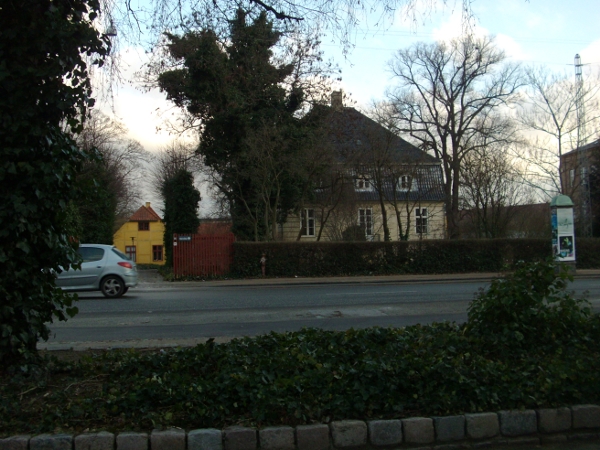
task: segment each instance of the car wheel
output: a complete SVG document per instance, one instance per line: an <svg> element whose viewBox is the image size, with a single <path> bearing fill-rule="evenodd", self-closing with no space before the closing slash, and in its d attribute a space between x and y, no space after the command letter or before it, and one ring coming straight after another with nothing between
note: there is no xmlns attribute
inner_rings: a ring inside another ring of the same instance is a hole
<svg viewBox="0 0 600 450"><path fill-rule="evenodd" d="M121 296L125 293L126 289L125 285L122 279L116 276L107 276L102 280L100 288L104 296L108 298L116 298Z"/></svg>

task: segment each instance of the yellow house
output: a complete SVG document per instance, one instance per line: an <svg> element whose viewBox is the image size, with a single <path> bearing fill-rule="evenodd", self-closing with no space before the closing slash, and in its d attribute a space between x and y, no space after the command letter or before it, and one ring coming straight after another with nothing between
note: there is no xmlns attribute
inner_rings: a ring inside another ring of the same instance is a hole
<svg viewBox="0 0 600 450"><path fill-rule="evenodd" d="M165 227L160 217L152 208L150 202L146 202L146 204L138 209L119 229L114 235L113 240L113 245L123 252L127 254L131 259L139 264L164 264L164 235Z"/></svg>

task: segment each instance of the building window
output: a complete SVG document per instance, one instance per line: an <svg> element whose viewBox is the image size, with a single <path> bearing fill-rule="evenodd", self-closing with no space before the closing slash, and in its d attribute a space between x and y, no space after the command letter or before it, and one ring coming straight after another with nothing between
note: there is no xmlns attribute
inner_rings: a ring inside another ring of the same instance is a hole
<svg viewBox="0 0 600 450"><path fill-rule="evenodd" d="M152 247L153 257L153 261L163 261L163 246L161 245L153 245Z"/></svg>
<svg viewBox="0 0 600 450"><path fill-rule="evenodd" d="M126 246L125 248L125 252L126 254L130 259L131 260L135 262L136 260L136 246Z"/></svg>
<svg viewBox="0 0 600 450"><path fill-rule="evenodd" d="M373 236L372 208L360 208L359 211L359 224L365 231L366 236Z"/></svg>
<svg viewBox="0 0 600 450"><path fill-rule="evenodd" d="M365 176L360 176L355 179L355 183L356 189L363 190L369 190L371 189L371 185L369 177Z"/></svg>
<svg viewBox="0 0 600 450"><path fill-rule="evenodd" d="M410 189L411 188L412 180L411 176L407 175L402 175L404 176L399 177L399 187L404 190Z"/></svg>
<svg viewBox="0 0 600 450"><path fill-rule="evenodd" d="M421 235L428 233L428 213L427 208L416 208L416 233Z"/></svg>
<svg viewBox="0 0 600 450"><path fill-rule="evenodd" d="M149 222L145 221L142 221L138 222L138 231L149 231Z"/></svg>
<svg viewBox="0 0 600 450"><path fill-rule="evenodd" d="M314 209L302 209L301 226L302 230L301 235L304 236L315 236L315 218Z"/></svg>
<svg viewBox="0 0 600 450"><path fill-rule="evenodd" d="M587 186L588 184L588 174L587 167L581 167L580 170L581 183L583 186Z"/></svg>
<svg viewBox="0 0 600 450"><path fill-rule="evenodd" d="M570 169L569 171L569 175L570 187L572 187L574 186L575 178L575 169Z"/></svg>

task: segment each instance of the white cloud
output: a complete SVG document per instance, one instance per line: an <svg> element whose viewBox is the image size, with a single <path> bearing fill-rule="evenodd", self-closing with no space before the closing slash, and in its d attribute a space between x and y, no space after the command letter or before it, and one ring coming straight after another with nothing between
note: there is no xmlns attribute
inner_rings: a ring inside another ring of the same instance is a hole
<svg viewBox="0 0 600 450"><path fill-rule="evenodd" d="M591 43L585 48L581 51L579 53L581 57L583 64L590 64L591 68L595 68L597 70L600 65L600 38Z"/></svg>
<svg viewBox="0 0 600 450"><path fill-rule="evenodd" d="M504 34L498 34L496 37L496 43L498 47L505 51L507 56L516 60L526 60L532 57L525 52L520 44L516 42L513 38Z"/></svg>
<svg viewBox="0 0 600 450"><path fill-rule="evenodd" d="M128 129L130 137L140 142L146 150L155 151L179 137L169 133L166 125L167 121L174 123L179 116L179 110L171 103L166 100L166 96L157 89L153 89L149 91L141 89L139 83L134 82L136 75L148 61L148 57L141 47L127 47L119 52L119 62L121 70L121 76L125 83L114 87L112 98L99 102L98 107L110 116L114 116L125 124Z"/></svg>

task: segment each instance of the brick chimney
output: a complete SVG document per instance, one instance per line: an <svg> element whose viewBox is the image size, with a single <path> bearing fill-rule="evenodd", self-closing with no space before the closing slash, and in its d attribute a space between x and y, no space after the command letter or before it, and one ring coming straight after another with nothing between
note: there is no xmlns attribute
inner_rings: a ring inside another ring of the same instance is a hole
<svg viewBox="0 0 600 450"><path fill-rule="evenodd" d="M151 206L151 202L146 202L145 205L146 208L150 208Z"/></svg>
<svg viewBox="0 0 600 450"><path fill-rule="evenodd" d="M341 110L343 107L343 94L342 90L337 90L339 91L333 91L331 94L331 107L335 110Z"/></svg>

